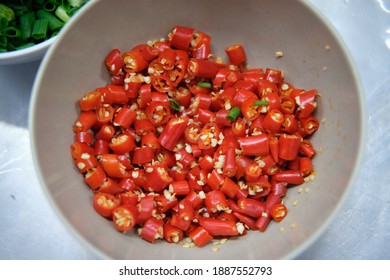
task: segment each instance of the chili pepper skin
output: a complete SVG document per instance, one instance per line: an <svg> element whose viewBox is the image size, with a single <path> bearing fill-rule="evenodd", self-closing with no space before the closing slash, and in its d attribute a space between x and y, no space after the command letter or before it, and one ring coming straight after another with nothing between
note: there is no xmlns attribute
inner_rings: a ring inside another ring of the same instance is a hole
<svg viewBox="0 0 390 280"><path fill-rule="evenodd" d="M278 182L284 182L290 184L298 185L303 183L304 182L304 178L303 177L300 170L284 170L286 171L281 171L272 176L273 180L274 180Z"/></svg>
<svg viewBox="0 0 390 280"><path fill-rule="evenodd" d="M178 204L178 200L174 193L172 194L168 192L164 191L162 195L161 193L160 195L155 197L156 206L161 213L164 213L176 206Z"/></svg>
<svg viewBox="0 0 390 280"><path fill-rule="evenodd" d="M81 111L86 111L95 110L102 106L101 98L101 94L99 91L95 90L95 91L88 92L86 95L79 100L79 107Z"/></svg>
<svg viewBox="0 0 390 280"><path fill-rule="evenodd" d="M283 114L292 114L294 113L296 108L295 109L296 104L292 97L287 95L283 95L282 94L281 99L280 109Z"/></svg>
<svg viewBox="0 0 390 280"><path fill-rule="evenodd" d="M263 212L263 213L255 222L255 226L260 232L264 232L268 226L271 220L271 215L269 213L265 212Z"/></svg>
<svg viewBox="0 0 390 280"><path fill-rule="evenodd" d="M263 120L262 123L263 128L265 129L272 134L275 133L279 132L280 129L284 121L284 116L282 112L280 110L276 109L272 109L268 111Z"/></svg>
<svg viewBox="0 0 390 280"><path fill-rule="evenodd" d="M210 174L210 176L208 176L207 183L211 188L215 190L219 190L220 187L224 181L224 177L222 173L219 173L215 168Z"/></svg>
<svg viewBox="0 0 390 280"><path fill-rule="evenodd" d="M96 191L97 192L102 192L111 194L115 195L122 192L123 190L119 185L116 180L109 177L107 177L105 181L99 187Z"/></svg>
<svg viewBox="0 0 390 280"><path fill-rule="evenodd" d="M152 217L153 211L155 208L155 204L154 206L155 201L153 196L143 196L145 197L141 197L138 204L136 204L136 208L138 211L137 223L140 224L144 224L148 219Z"/></svg>
<svg viewBox="0 0 390 280"><path fill-rule="evenodd" d="M244 118L249 121L253 121L259 117L261 113L262 107L263 106L259 106L255 105L255 101L259 99L254 96L252 96L244 101L241 106L241 111Z"/></svg>
<svg viewBox="0 0 390 280"><path fill-rule="evenodd" d="M123 65L124 67L124 62L123 60L119 49L112 49L108 54L105 59L104 61L107 68L111 75L117 75L121 72Z"/></svg>
<svg viewBox="0 0 390 280"><path fill-rule="evenodd" d="M206 207L207 208L209 213L215 213L222 210L227 209L227 202L225 194L221 191L217 190L212 190L206 194L204 202Z"/></svg>
<svg viewBox="0 0 390 280"><path fill-rule="evenodd" d="M99 166L94 167L96 168L92 168L87 171L84 176L84 180L89 187L93 190L95 191L96 190L102 185L103 185L106 180L107 176L103 168Z"/></svg>
<svg viewBox="0 0 390 280"><path fill-rule="evenodd" d="M272 206L270 210L270 214L274 221L279 222L283 220L286 216L288 212L287 208L284 204L278 203Z"/></svg>
<svg viewBox="0 0 390 280"><path fill-rule="evenodd" d="M136 146L134 138L128 135L124 134L119 134L121 135L115 136L113 137L108 145L109 147L114 153L119 154L124 154L129 152L133 150Z"/></svg>
<svg viewBox="0 0 390 280"><path fill-rule="evenodd" d="M232 177L235 176L237 170L236 161L236 152L234 147L226 149L225 158L223 168L223 174L228 177Z"/></svg>
<svg viewBox="0 0 390 280"><path fill-rule="evenodd" d="M204 193L200 194L200 191L199 193L193 190L189 190L191 191L183 198L183 200L187 200L191 202L193 206L194 209L199 209L202 205L203 207L203 199Z"/></svg>
<svg viewBox="0 0 390 280"><path fill-rule="evenodd" d="M209 45L205 44L203 44L197 47L193 48L191 55L193 58L198 59L207 59L211 53L211 49Z"/></svg>
<svg viewBox="0 0 390 280"><path fill-rule="evenodd" d="M70 152L73 159L78 159L83 153L94 154L94 149L86 143L78 142L77 141L73 143L70 148Z"/></svg>
<svg viewBox="0 0 390 280"><path fill-rule="evenodd" d="M159 165L147 168L146 171L147 186L149 191L153 191L157 192L161 191L169 185L173 180L169 175L167 170L165 166Z"/></svg>
<svg viewBox="0 0 390 280"><path fill-rule="evenodd" d="M143 146L145 147L142 147L134 149L132 160L133 163L135 164L142 165L151 162L154 158L154 152L152 148L148 146Z"/></svg>
<svg viewBox="0 0 390 280"><path fill-rule="evenodd" d="M234 45L232 45L225 49L225 51L229 58L230 63L235 65L239 65L244 63L247 60L244 48L242 45L238 44Z"/></svg>
<svg viewBox="0 0 390 280"><path fill-rule="evenodd" d="M129 205L120 205L114 209L112 213L113 221L114 224L117 230L122 232L126 232L130 230L134 227L137 222L137 220L139 213L136 207L128 204Z"/></svg>
<svg viewBox="0 0 390 280"><path fill-rule="evenodd" d="M302 141L302 137L299 136L295 134L291 135L285 133L280 135L279 142L279 158L286 160L292 160L297 157Z"/></svg>
<svg viewBox="0 0 390 280"><path fill-rule="evenodd" d="M120 104L122 105L127 103L129 99L127 95L127 93L124 86L122 85L118 85L110 84L105 87L108 89L108 94L110 94L112 98L112 105L115 104Z"/></svg>
<svg viewBox="0 0 390 280"><path fill-rule="evenodd" d="M282 199L280 195L274 193L270 193L267 197L265 201L265 211L268 212L269 212L272 207L276 204L278 204L282 203Z"/></svg>
<svg viewBox="0 0 390 280"><path fill-rule="evenodd" d="M169 189L171 193L173 193L178 196L185 195L189 194L190 190L190 188L188 183L186 180L182 180L180 181L175 181L171 183Z"/></svg>
<svg viewBox="0 0 390 280"><path fill-rule="evenodd" d="M96 114L92 111L82 111L76 122L73 127L74 134L75 133L88 131L91 128L96 124L97 120Z"/></svg>
<svg viewBox="0 0 390 280"><path fill-rule="evenodd" d="M123 54L124 68L125 71L134 72L139 72L146 69L148 67L149 63L142 54L139 50L133 50L129 52L126 52Z"/></svg>
<svg viewBox="0 0 390 280"><path fill-rule="evenodd" d="M256 218L260 217L261 215L265 210L265 204L260 201L255 199L249 198L243 198L238 200L237 205L239 209L239 212L246 215L251 217Z"/></svg>
<svg viewBox="0 0 390 280"><path fill-rule="evenodd" d="M183 50L188 50L190 46L195 30L194 28L190 28L181 26L176 26L172 31L169 36L170 36L170 45L175 48Z"/></svg>
<svg viewBox="0 0 390 280"><path fill-rule="evenodd" d="M131 51L139 51L147 61L151 61L157 57L159 55L160 51L154 46L147 44L141 44L132 48Z"/></svg>
<svg viewBox="0 0 390 280"><path fill-rule="evenodd" d="M107 193L99 192L94 194L93 200L93 204L94 208L98 213L104 217L109 218L113 217L112 216L113 210L120 205L120 201L113 195Z"/></svg>
<svg viewBox="0 0 390 280"><path fill-rule="evenodd" d="M141 233L140 234L141 238L151 243L153 243L158 239L163 237L163 228L164 222L153 217L151 217L146 221L141 229Z"/></svg>
<svg viewBox="0 0 390 280"><path fill-rule="evenodd" d="M279 182L271 181L271 193L280 197L285 196L287 192L287 183L281 182Z"/></svg>
<svg viewBox="0 0 390 280"><path fill-rule="evenodd" d="M199 226L189 232L188 235L198 247L202 247L206 245L208 243L213 240L213 236L203 227L201 226Z"/></svg>
<svg viewBox="0 0 390 280"><path fill-rule="evenodd" d="M116 178L124 178L129 176L128 172L127 172L125 167L120 161L118 155L114 154L103 154L101 155L100 156L100 163L101 163L104 170L108 176Z"/></svg>
<svg viewBox="0 0 390 280"><path fill-rule="evenodd" d="M309 139L303 139L303 140L300 147L300 153L305 155L311 158L316 154L316 151L313 146Z"/></svg>
<svg viewBox="0 0 390 280"><path fill-rule="evenodd" d="M231 179L228 177L227 176L224 180L224 181L221 186L220 191L222 191L227 197L234 198L237 194L239 190L239 186Z"/></svg>
<svg viewBox="0 0 390 280"><path fill-rule="evenodd" d="M120 109L118 113L114 116L113 123L124 128L129 128L136 118L136 112L130 108L124 107Z"/></svg>
<svg viewBox="0 0 390 280"><path fill-rule="evenodd" d="M163 131L160 135L158 139L159 143L165 148L172 151L183 134L187 125L189 118L187 117L179 117L177 118L171 118L168 122Z"/></svg>
<svg viewBox="0 0 390 280"><path fill-rule="evenodd" d="M171 220L169 222L171 225L176 227L186 232L187 231L188 231L191 225L192 221L188 219L184 219L184 217L180 216L177 212L173 212L171 216Z"/></svg>
<svg viewBox="0 0 390 280"><path fill-rule="evenodd" d="M294 116L295 115L289 114L284 114L284 120L281 126L281 132L287 133L290 134L295 134L298 130L298 122Z"/></svg>
<svg viewBox="0 0 390 280"><path fill-rule="evenodd" d="M310 115L310 116L306 118L302 118L300 121L302 127L304 132L304 135L311 135L318 130L320 124L319 123L318 119L312 115Z"/></svg>
<svg viewBox="0 0 390 280"><path fill-rule="evenodd" d="M238 139L243 155L252 156L261 156L268 155L269 153L269 142L268 137L264 134L260 134L260 135L244 137L239 137Z"/></svg>
<svg viewBox="0 0 390 280"><path fill-rule="evenodd" d="M165 240L169 243L176 243L180 242L183 238L184 235L182 230L178 229L178 228L171 225L172 224L166 223L168 224L164 224L163 229L163 235Z"/></svg>
<svg viewBox="0 0 390 280"><path fill-rule="evenodd" d="M209 218L201 217L199 220L199 224L210 234L213 236L235 236L240 234L239 229L238 231L237 225L234 221L226 220L222 220L213 218Z"/></svg>
<svg viewBox="0 0 390 280"><path fill-rule="evenodd" d="M170 109L169 104L166 104L160 101L153 101L146 109L146 113L149 119L153 124L157 126L159 125L163 125L167 123L171 116L171 112Z"/></svg>
<svg viewBox="0 0 390 280"><path fill-rule="evenodd" d="M297 114L298 119L301 119L309 117L312 114L316 107L316 102L317 90L314 89L309 91L305 91L301 93L295 97L296 104L298 105Z"/></svg>
<svg viewBox="0 0 390 280"><path fill-rule="evenodd" d="M267 68L265 72L265 79L273 83L278 84L282 83L284 78L284 74L283 71L275 69Z"/></svg>
<svg viewBox="0 0 390 280"><path fill-rule="evenodd" d="M195 76L195 77L210 78L214 78L218 72L221 67L217 64L209 60L203 59L195 59L193 58L189 60L189 61L187 70L189 74Z"/></svg>
<svg viewBox="0 0 390 280"><path fill-rule="evenodd" d="M245 224L248 228L252 230L256 230L255 222L256 220L250 217L238 212L233 212L233 216L234 214L239 220L240 221Z"/></svg>

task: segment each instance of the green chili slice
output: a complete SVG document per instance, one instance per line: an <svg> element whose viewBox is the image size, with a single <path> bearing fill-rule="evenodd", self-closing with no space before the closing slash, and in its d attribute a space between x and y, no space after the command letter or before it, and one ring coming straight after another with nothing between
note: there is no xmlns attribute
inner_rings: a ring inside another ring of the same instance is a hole
<svg viewBox="0 0 390 280"><path fill-rule="evenodd" d="M212 84L207 82L198 82L198 86L200 87L207 88L212 88Z"/></svg>
<svg viewBox="0 0 390 280"><path fill-rule="evenodd" d="M173 110L178 112L179 110L180 112L180 103L177 101L173 99L169 99L169 102L170 106Z"/></svg>
<svg viewBox="0 0 390 280"><path fill-rule="evenodd" d="M253 104L253 106L267 106L269 104L268 101L258 100L260 101L255 101Z"/></svg>
<svg viewBox="0 0 390 280"><path fill-rule="evenodd" d="M240 113L240 108L238 107L233 107L229 112L227 116L226 117L229 122L233 122L239 117Z"/></svg>

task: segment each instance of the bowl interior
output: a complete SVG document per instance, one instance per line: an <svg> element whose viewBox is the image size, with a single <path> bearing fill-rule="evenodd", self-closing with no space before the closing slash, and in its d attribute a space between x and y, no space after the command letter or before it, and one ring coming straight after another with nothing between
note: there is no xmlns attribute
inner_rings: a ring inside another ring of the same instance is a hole
<svg viewBox="0 0 390 280"><path fill-rule="evenodd" d="M34 86L30 120L33 152L38 174L49 199L61 218L77 236L103 257L119 259L154 259L167 258L198 259L270 259L289 258L295 256L311 243L327 225L346 195L359 161L363 130L363 119L361 90L354 69L342 43L326 22L308 6L300 1L279 0L273 1L244 0L184 1L177 0L161 1L131 1L120 0L116 1L92 1L69 22L43 61ZM151 244L132 233L119 234L109 222L96 214L91 203L92 193L84 183L81 176L74 167L69 148L73 140L72 126L78 115L76 103L79 98L92 89L105 85L109 81L102 60L113 47L125 51L137 44L164 37L176 25L193 27L212 35L213 53L224 56L224 48L231 44L240 43L245 46L250 66L255 67L282 69L286 75L286 81L305 89L317 88L321 95L316 115L321 122L321 128L312 139L319 151L314 161L314 165L317 175L315 181L303 185L301 194L298 188L290 189L285 201L290 210L288 216L280 223L272 223L265 233L251 232L247 235L227 242L218 252L212 252L211 247L186 249L179 245L173 245L162 242ZM275 58L275 51L283 51L284 57Z"/></svg>

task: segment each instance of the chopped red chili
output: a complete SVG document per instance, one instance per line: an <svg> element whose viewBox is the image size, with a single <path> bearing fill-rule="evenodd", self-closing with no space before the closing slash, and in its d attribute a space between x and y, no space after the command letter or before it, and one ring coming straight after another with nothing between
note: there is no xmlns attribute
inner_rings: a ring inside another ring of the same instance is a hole
<svg viewBox="0 0 390 280"><path fill-rule="evenodd" d="M283 220L288 212L283 199L291 187L315 179L313 159L317 153L309 137L319 129L319 122L315 115L319 95L316 89L299 89L287 82L283 71L270 68L248 68L244 45L234 43L226 48L227 62L211 54L211 36L189 27L175 26L163 40L142 43L122 52L114 47L103 59L110 77L108 85L98 87L87 92L78 100L79 114L72 127L74 139L70 152L77 170L94 194L93 206L98 213L113 222L119 232L134 230L146 241L153 243L160 239L170 243L181 243L185 246L204 246L214 238L245 235L248 230L265 231L269 223ZM190 243L182 243L190 238Z"/></svg>

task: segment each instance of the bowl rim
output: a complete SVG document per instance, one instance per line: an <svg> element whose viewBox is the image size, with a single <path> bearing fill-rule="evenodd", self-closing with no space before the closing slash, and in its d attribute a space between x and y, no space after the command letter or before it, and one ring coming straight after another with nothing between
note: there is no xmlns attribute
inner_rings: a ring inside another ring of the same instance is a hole
<svg viewBox="0 0 390 280"><path fill-rule="evenodd" d="M366 109L364 105L364 89L361 77L357 69L358 69L356 62L353 58L349 48L344 40L330 20L326 18L324 14L317 9L313 4L308 1L300 0L326 27L339 44L342 52L345 57L354 79L357 90L359 105L360 117L358 121L360 122L359 141L357 151L356 163L353 167L351 175L349 179L345 190L341 197L338 201L333 210L326 220L313 233L309 238L294 250L285 255L284 259L290 259L297 258L316 242L325 232L328 227L335 221L337 216L341 211L342 208L352 191L353 185L356 183L359 172L363 164L364 148L366 143L367 127Z"/></svg>
<svg viewBox="0 0 390 280"><path fill-rule="evenodd" d="M364 150L366 139L367 124L366 123L366 112L363 101L364 97L364 88L362 85L362 80L357 70L357 66L344 40L333 25L313 4L305 0L299 0L299 2L318 18L326 27L340 46L342 52L345 57L354 79L359 101L359 108L360 115L358 120L361 124L360 129L356 161L344 192L328 217L307 239L294 249L282 256L281 259L288 260L297 258L316 242L324 233L331 223L335 221L337 216L348 197L357 178L363 162ZM57 215L66 228L86 248L93 253L99 258L106 259L113 259L113 257L108 255L99 249L77 231L56 204L54 200L50 195L48 188L42 175L35 148L36 144L35 139L35 104L39 94L40 81L44 73L44 69L49 62L55 51L61 43L61 34L65 34L71 30L76 22L96 4L102 1L100 0L87 2L83 9L73 16L66 26L63 27L58 36L58 38L49 49L42 61L40 65L33 85L29 113L29 121L28 125L30 134L30 142L35 170L41 186L46 197Z"/></svg>
<svg viewBox="0 0 390 280"><path fill-rule="evenodd" d="M40 43L33 46L18 50L1 53L0 54L0 64L3 62L12 62L13 59L19 59L22 57L28 57L28 55L30 55L34 53L38 53L46 49L47 48L54 43L57 36L58 35L55 36L50 38Z"/></svg>

